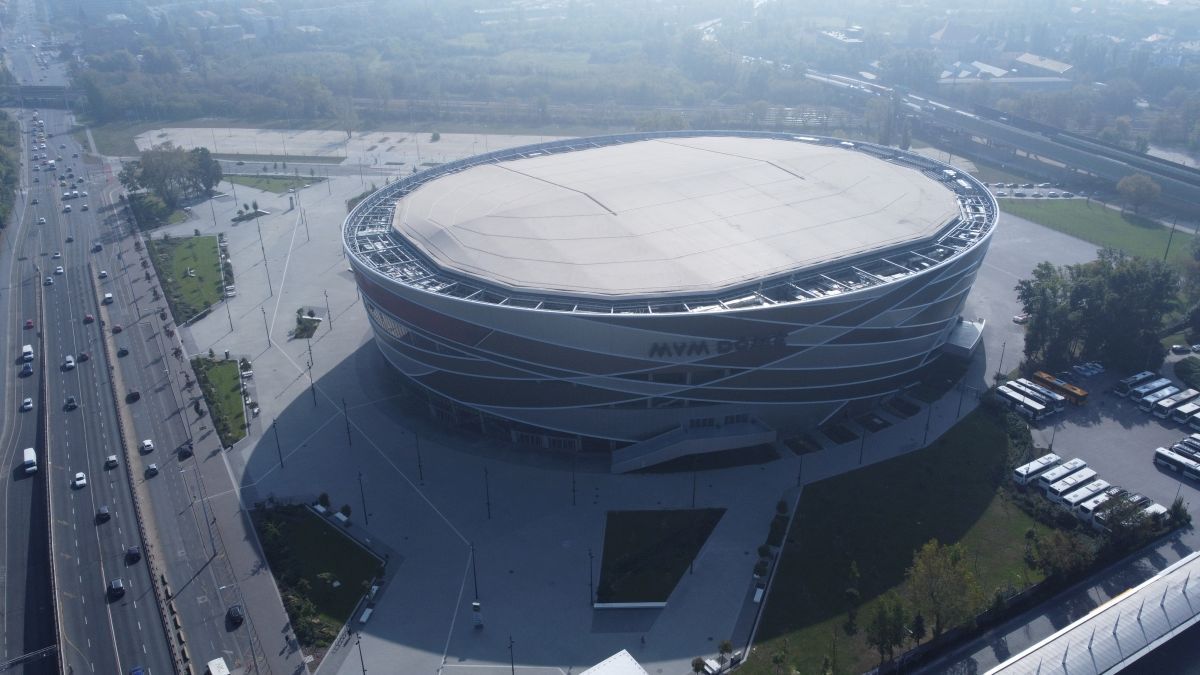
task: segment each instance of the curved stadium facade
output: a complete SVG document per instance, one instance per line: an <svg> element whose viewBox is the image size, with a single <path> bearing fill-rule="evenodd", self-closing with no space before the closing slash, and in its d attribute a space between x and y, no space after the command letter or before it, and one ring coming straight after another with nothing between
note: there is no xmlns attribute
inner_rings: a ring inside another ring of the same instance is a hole
<svg viewBox="0 0 1200 675"><path fill-rule="evenodd" d="M814 427L852 401L879 398L914 382L916 371L935 357L954 327L990 241L998 209L983 185L937 161L892 148L825 138L750 132L663 132L564 140L504 150L447 163L388 185L358 204L344 223L343 240L383 356L424 396L435 416L516 442L554 448L611 450L626 469L694 452L742 446L773 438L776 430Z"/></svg>

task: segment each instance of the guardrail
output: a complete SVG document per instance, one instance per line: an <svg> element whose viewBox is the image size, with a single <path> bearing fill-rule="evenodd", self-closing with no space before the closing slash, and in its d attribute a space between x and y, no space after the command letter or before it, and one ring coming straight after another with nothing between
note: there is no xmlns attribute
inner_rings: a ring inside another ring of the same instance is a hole
<svg viewBox="0 0 1200 675"><path fill-rule="evenodd" d="M55 609L53 614L54 630L57 644L66 644L62 631L61 605L57 600L59 596L57 589L51 492L53 488L53 481L49 479L50 467L50 446L47 342L45 327L43 287L40 282L41 268L35 264L35 313L38 331L41 366L40 371L41 385L39 389L39 421L44 441L42 456L41 479L46 481L46 525L47 529L50 591ZM58 664L58 672L62 675L66 675L66 663L59 653Z"/></svg>
<svg viewBox="0 0 1200 675"><path fill-rule="evenodd" d="M156 563L157 553L148 540L139 497L135 489L135 477L130 459L130 447L126 437L121 407L123 403L116 386L115 361L111 352L108 335L102 335L101 344L108 371L108 382L114 401L114 409L117 420L116 428L124 459L125 470L128 481L138 529L143 546L143 556L150 575L155 601L158 608L163 630L171 652L173 669L177 674L185 671L186 667L181 646L176 644L176 640L169 626L173 625L167 613L174 608L169 601L169 592L165 579ZM107 307L102 301L102 295L96 281L97 275L93 263L89 262L88 266L90 282L100 310L102 325L110 325Z"/></svg>

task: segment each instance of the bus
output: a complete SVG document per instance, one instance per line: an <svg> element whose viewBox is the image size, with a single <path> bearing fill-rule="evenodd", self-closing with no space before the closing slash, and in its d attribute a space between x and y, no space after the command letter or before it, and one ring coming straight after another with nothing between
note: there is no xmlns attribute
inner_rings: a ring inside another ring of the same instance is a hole
<svg viewBox="0 0 1200 675"><path fill-rule="evenodd" d="M1046 410L1046 415L1057 411L1051 399L1040 392L1023 384L1019 380L1007 381L1004 386L1027 398L1037 402L1043 406Z"/></svg>
<svg viewBox="0 0 1200 675"><path fill-rule="evenodd" d="M1200 463L1165 448L1160 447L1155 450L1154 463L1166 469L1177 473L1181 473L1184 477L1200 481Z"/></svg>
<svg viewBox="0 0 1200 675"><path fill-rule="evenodd" d="M1177 407L1172 411L1171 417L1173 421L1183 424L1189 423L1192 417L1200 412L1200 402L1192 401Z"/></svg>
<svg viewBox="0 0 1200 675"><path fill-rule="evenodd" d="M1120 380L1114 388L1114 393L1121 397L1125 397L1137 386L1156 378L1157 374L1151 371L1144 371Z"/></svg>
<svg viewBox="0 0 1200 675"><path fill-rule="evenodd" d="M1171 380L1167 378L1160 378L1149 382L1147 382L1137 386L1128 393L1128 398L1135 401L1171 385Z"/></svg>
<svg viewBox="0 0 1200 675"><path fill-rule="evenodd" d="M1088 466L1086 462L1079 458L1074 458L1039 475L1036 480L1039 486L1044 488L1080 470L1084 469Z"/></svg>
<svg viewBox="0 0 1200 675"><path fill-rule="evenodd" d="M1085 485L1096 479L1097 473L1095 470L1089 467L1080 470L1046 487L1046 494L1048 498L1057 503L1062 503L1064 496Z"/></svg>
<svg viewBox="0 0 1200 675"><path fill-rule="evenodd" d="M1050 407L1057 411L1062 411L1065 407L1067 399L1060 394L1042 385L1033 382L1024 378L1019 378L1016 382L1040 394L1042 398L1048 400Z"/></svg>
<svg viewBox="0 0 1200 675"><path fill-rule="evenodd" d="M1031 462L1016 468L1013 473L1013 480L1019 485L1025 486L1043 472L1058 464L1061 459L1057 454L1051 453L1039 458Z"/></svg>
<svg viewBox="0 0 1200 675"><path fill-rule="evenodd" d="M1081 405L1087 401L1088 393L1084 390L1042 371L1038 371L1033 374L1033 379L1040 384L1060 393L1075 405Z"/></svg>
<svg viewBox="0 0 1200 675"><path fill-rule="evenodd" d="M1174 386L1170 386L1152 393L1144 397L1138 401L1138 408L1145 412L1150 412L1157 403L1180 392L1179 388Z"/></svg>
<svg viewBox="0 0 1200 675"><path fill-rule="evenodd" d="M1038 402L1002 385L995 390L997 394L1003 402L1007 404L1011 409L1027 417L1032 421L1036 421L1042 418L1046 413L1045 406Z"/></svg>
<svg viewBox="0 0 1200 675"><path fill-rule="evenodd" d="M1111 505L1109 502L1115 498L1124 494L1126 491L1119 487L1114 486L1094 495L1083 502L1077 507L1077 513L1078 517L1086 522L1090 522L1095 516Z"/></svg>
<svg viewBox="0 0 1200 675"><path fill-rule="evenodd" d="M1188 389L1158 401L1155 405L1153 410L1154 416L1165 419L1170 416L1172 412L1176 407L1190 402L1198 396L1200 392L1194 389Z"/></svg>
<svg viewBox="0 0 1200 675"><path fill-rule="evenodd" d="M1097 479L1065 495L1062 499L1062 504L1067 508L1071 510L1076 510L1079 505L1088 499L1102 492L1112 485L1106 481L1101 479Z"/></svg>

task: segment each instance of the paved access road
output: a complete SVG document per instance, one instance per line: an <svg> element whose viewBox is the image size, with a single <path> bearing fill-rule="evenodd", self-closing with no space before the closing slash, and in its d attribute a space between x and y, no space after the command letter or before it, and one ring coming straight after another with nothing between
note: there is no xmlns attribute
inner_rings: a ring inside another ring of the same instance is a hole
<svg viewBox="0 0 1200 675"><path fill-rule="evenodd" d="M34 171L41 179L31 188L31 219L39 223L25 253L38 267L30 275L43 289L45 352L37 357L45 362L49 429L46 475L49 483L57 588L64 643L60 652L69 671L123 673L138 665L153 673L171 673L171 657L145 560L131 561L125 552L133 545L145 549L139 535L109 376L110 366L101 347L102 331L98 302L92 282L91 247L104 239L97 210L82 208L91 196L63 200L63 190L87 191L87 182L63 189L54 176L67 173L68 166L87 181L83 161L71 156L82 151L68 134L69 120L60 111L44 111L49 156L62 158L56 171ZM119 578L127 589L123 597L109 599L106 586ZM73 487L75 473L82 472L87 476L87 487ZM104 523L96 517L102 507L107 507L112 517ZM118 457L117 467L105 467L105 459L112 454ZM68 355L77 359L74 369L64 365ZM75 397L76 409L68 409L67 397Z"/></svg>
<svg viewBox="0 0 1200 675"><path fill-rule="evenodd" d="M221 446L206 417L197 417L192 402L202 399L198 385L193 382L183 353L174 354L179 342L166 305L150 266L142 266L148 251L135 249L133 237L120 238L114 231L114 241L92 260L112 272L101 292L112 292L116 301L106 309L111 323L122 325L123 331L113 339L117 348L129 351L120 358L118 384L122 393L137 392L140 400L128 406L137 443L149 438L156 449L141 455L135 470L145 477L141 489L154 527L173 602L181 618L191 659L202 663L221 655L235 668L262 659L261 672L272 672L257 638L253 639L252 620L238 627L227 621L226 612L234 604L246 605L214 519L209 488L199 469L199 460L212 457L220 460ZM114 182L103 193L106 201L120 189ZM160 469L152 478L144 473L151 462Z"/></svg>

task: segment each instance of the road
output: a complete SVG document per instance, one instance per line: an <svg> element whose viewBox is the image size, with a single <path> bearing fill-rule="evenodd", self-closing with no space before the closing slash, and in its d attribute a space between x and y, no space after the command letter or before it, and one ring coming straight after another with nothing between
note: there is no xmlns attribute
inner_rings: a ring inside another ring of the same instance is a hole
<svg viewBox="0 0 1200 675"><path fill-rule="evenodd" d="M31 207L31 219L47 219L31 239L25 255L39 266L32 278L43 278L45 353L49 418L49 455L46 474L50 484L57 588L62 620L64 663L78 672L126 672L135 665L154 673L172 672L171 656L145 560L131 561L125 553L133 545L145 550L137 524L129 481L132 474L123 468L129 454L123 448L108 371L111 366L102 347L103 332L91 272L92 242L101 240L98 210L82 209L87 197L64 200L54 172L39 171L41 178L29 192L40 203ZM82 175L83 163L70 155L81 151L67 133L70 122L63 112L45 111L50 156L63 158L56 173L64 174L69 166ZM106 598L106 585L120 578L127 588L124 598ZM83 472L89 478L86 488L71 487L75 472ZM111 520L101 523L96 516L103 505L111 511ZM119 466L105 468L105 457L116 454ZM69 369L64 365L67 356L75 356L79 365ZM67 397L76 397L78 409L67 409ZM86 193L87 183L75 184L74 188ZM85 322L87 314L97 319Z"/></svg>

